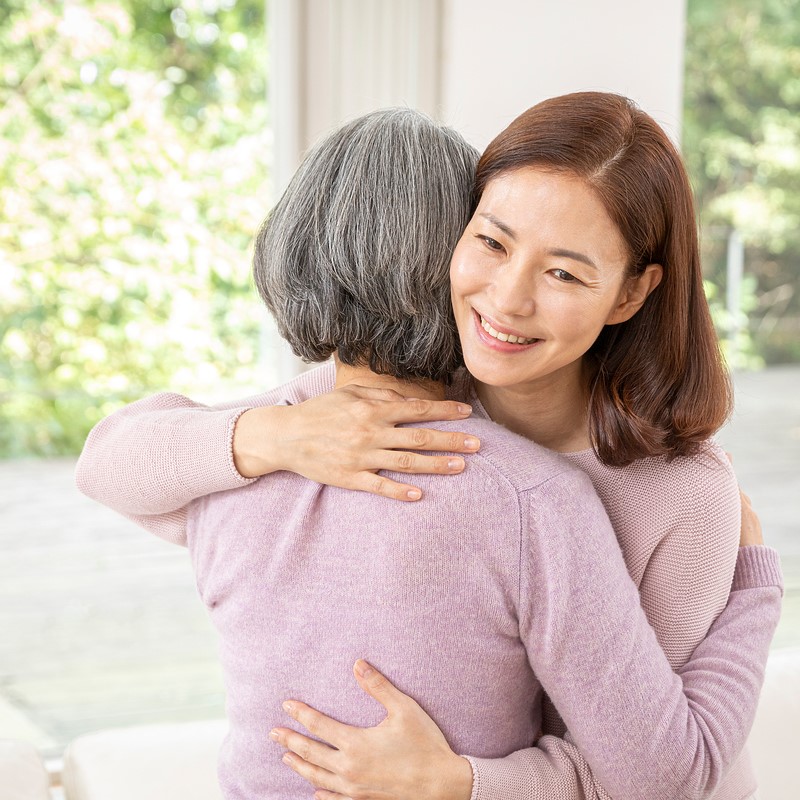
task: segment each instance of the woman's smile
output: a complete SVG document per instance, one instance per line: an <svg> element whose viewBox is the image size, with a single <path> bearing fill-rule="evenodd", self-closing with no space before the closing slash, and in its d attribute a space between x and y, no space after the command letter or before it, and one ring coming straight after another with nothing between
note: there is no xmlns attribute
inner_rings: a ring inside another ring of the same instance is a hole
<svg viewBox="0 0 800 800"><path fill-rule="evenodd" d="M540 338L527 336L515 330L507 327L473 309L473 313L479 327L478 335L487 346L495 348L499 352L520 353L542 342Z"/></svg>

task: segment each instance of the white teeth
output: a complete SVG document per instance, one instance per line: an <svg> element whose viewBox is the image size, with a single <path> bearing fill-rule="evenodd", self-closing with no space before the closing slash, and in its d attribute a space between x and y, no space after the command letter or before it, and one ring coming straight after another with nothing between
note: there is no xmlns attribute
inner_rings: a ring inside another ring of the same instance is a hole
<svg viewBox="0 0 800 800"><path fill-rule="evenodd" d="M534 338L529 338L519 337L515 335L499 332L495 329L481 316L480 320L482 328L492 337L504 342L517 343L523 345L529 344L538 340Z"/></svg>

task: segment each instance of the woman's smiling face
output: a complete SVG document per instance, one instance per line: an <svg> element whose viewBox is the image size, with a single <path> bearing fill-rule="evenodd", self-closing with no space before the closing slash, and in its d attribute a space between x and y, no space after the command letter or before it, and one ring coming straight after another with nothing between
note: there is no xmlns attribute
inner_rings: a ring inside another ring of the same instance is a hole
<svg viewBox="0 0 800 800"><path fill-rule="evenodd" d="M570 380L579 378L581 360L606 324L623 321L634 314L644 300L632 303L642 279L626 280L628 252L621 234L588 184L576 177L528 167L501 174L488 182L475 213L456 247L451 264L452 301L467 369L481 382L493 386L515 386L562 374Z"/></svg>

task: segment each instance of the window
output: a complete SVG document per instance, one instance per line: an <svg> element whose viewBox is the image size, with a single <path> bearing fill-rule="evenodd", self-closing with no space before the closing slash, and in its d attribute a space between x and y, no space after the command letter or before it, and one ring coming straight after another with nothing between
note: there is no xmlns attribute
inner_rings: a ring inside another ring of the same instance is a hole
<svg viewBox="0 0 800 800"><path fill-rule="evenodd" d="M198 601L186 552L158 541L77 494L71 479L73 459L92 424L120 405L167 386L206 397L248 394L259 365L259 332L263 311L250 286L248 242L266 212L270 138L267 124L265 2L261 0L78 0L36 3L10 0L0 12L0 171L0 456L46 456L45 461L0 461L4 482L0 570L0 628L0 736L24 738L55 756L72 737L96 728L140 722L221 716L223 698L210 626Z"/></svg>

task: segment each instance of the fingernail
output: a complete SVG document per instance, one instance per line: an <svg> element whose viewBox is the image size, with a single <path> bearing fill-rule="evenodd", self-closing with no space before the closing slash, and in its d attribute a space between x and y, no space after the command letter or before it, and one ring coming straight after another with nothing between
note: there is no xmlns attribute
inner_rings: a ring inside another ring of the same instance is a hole
<svg viewBox="0 0 800 800"><path fill-rule="evenodd" d="M295 706L291 701L286 701L281 705L286 713L291 714L295 711Z"/></svg>
<svg viewBox="0 0 800 800"><path fill-rule="evenodd" d="M459 404L458 409L460 414L471 414L472 410L471 406L462 404Z"/></svg>
<svg viewBox="0 0 800 800"><path fill-rule="evenodd" d="M417 489L407 490L407 497L412 500L417 500L421 498L422 494L420 490Z"/></svg>
<svg viewBox="0 0 800 800"><path fill-rule="evenodd" d="M283 763L290 765L292 764L293 760L292 756L288 753L286 753L282 758Z"/></svg>
<svg viewBox="0 0 800 800"><path fill-rule="evenodd" d="M459 470L463 468L464 464L463 460L455 458L448 460L448 468L451 470Z"/></svg>
<svg viewBox="0 0 800 800"><path fill-rule="evenodd" d="M368 677L374 673L375 671L369 663L363 660L359 660L356 664L356 671L359 676L363 678Z"/></svg>
<svg viewBox="0 0 800 800"><path fill-rule="evenodd" d="M466 437L464 440L464 446L468 449L477 449L480 443L478 439L470 437Z"/></svg>

